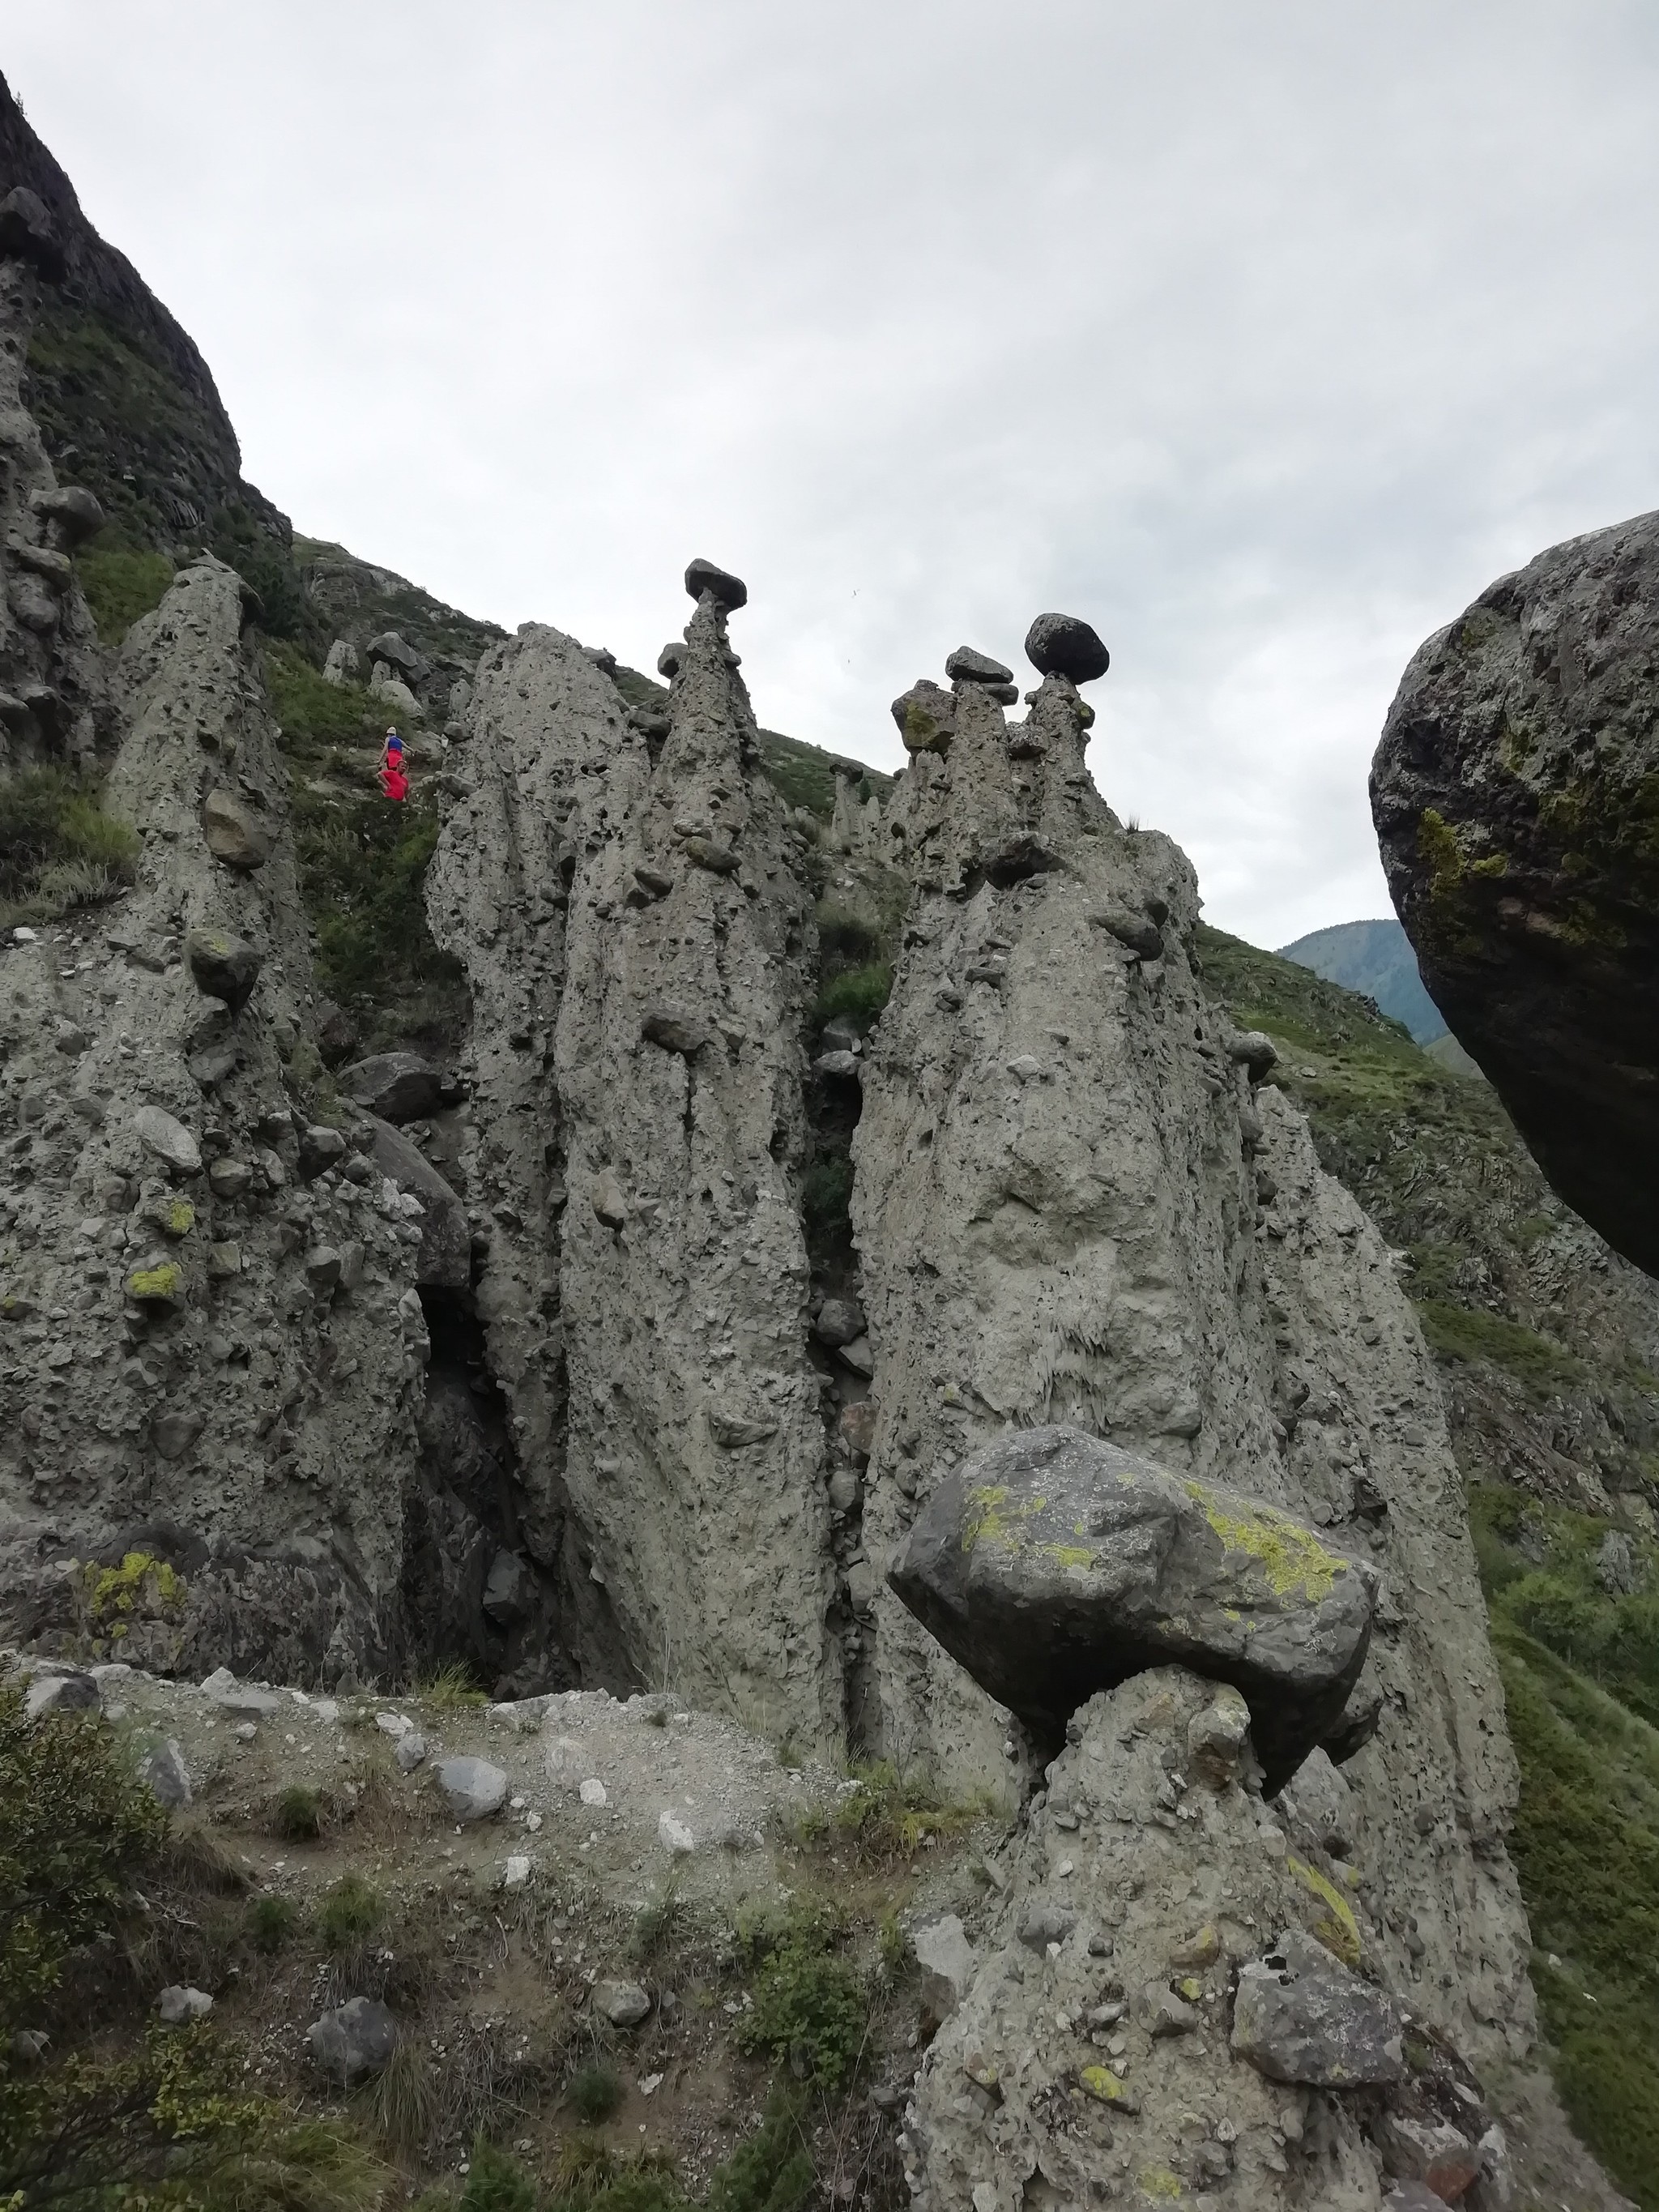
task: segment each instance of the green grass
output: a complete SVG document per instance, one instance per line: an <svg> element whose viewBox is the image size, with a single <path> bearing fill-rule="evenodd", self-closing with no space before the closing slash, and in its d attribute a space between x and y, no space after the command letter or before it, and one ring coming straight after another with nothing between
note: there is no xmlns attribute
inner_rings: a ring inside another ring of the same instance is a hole
<svg viewBox="0 0 1659 2212"><path fill-rule="evenodd" d="M172 562L165 555L140 548L103 543L101 538L80 550L75 561L77 576L96 624L101 643L118 646L135 621L160 605L171 584L174 572Z"/></svg>
<svg viewBox="0 0 1659 2212"><path fill-rule="evenodd" d="M920 1775L902 1775L891 1761L856 1765L852 1773L857 1787L842 1794L829 1813L815 1812L803 1818L799 1831L803 1842L830 1841L853 1848L855 1855L874 1863L909 1857L929 1838L947 1838L1005 1809L986 1791L964 1798L951 1798Z"/></svg>
<svg viewBox="0 0 1659 2212"><path fill-rule="evenodd" d="M0 923L47 921L106 899L135 880L140 842L131 826L103 810L100 781L61 767L32 769L0 780Z"/></svg>
<svg viewBox="0 0 1659 2212"><path fill-rule="evenodd" d="M755 1906L739 1914L736 1932L739 1956L754 1972L751 2007L741 2017L737 2035L740 2048L787 2063L795 2079L815 2081L831 2094L847 2084L861 2060L870 2033L871 1998L860 1972L837 1948L844 1932L844 1917L832 1904Z"/></svg>
<svg viewBox="0 0 1659 2212"><path fill-rule="evenodd" d="M346 1951L366 1941L380 1925L385 1916L386 1900L377 1887L358 1874L351 1871L341 1876L325 1893L315 1910L316 1931L325 1949L336 1953Z"/></svg>
<svg viewBox="0 0 1659 2212"><path fill-rule="evenodd" d="M829 976L823 982L814 1006L812 1018L818 1029L837 1016L851 1018L861 1035L867 1034L886 1006L891 991L895 971L887 962L875 962Z"/></svg>
<svg viewBox="0 0 1659 2212"><path fill-rule="evenodd" d="M1555 2081L1575 2127L1644 2212L1659 2212L1659 1546L1638 1535L1630 1540L1645 1591L1623 1597L1601 1589L1594 1565L1609 1523L1489 1485L1471 1491L1471 1522L1522 1784L1511 1844L1534 1936L1534 1980L1553 2051Z"/></svg>
<svg viewBox="0 0 1659 2212"><path fill-rule="evenodd" d="M314 1840L322 1833L326 1820L325 1808L318 1790L305 1785L291 1784L280 1792L273 1812L272 1824L275 1833L284 1840L294 1842Z"/></svg>
<svg viewBox="0 0 1659 2212"><path fill-rule="evenodd" d="M454 1711L480 1707L488 1702L488 1693L477 1685L469 1664L463 1661L451 1661L428 1669L417 1677L411 1693L439 1711Z"/></svg>
<svg viewBox="0 0 1659 2212"><path fill-rule="evenodd" d="M295 1932L299 1923L296 1909L289 1899L269 1893L250 1900L246 1915L247 1936L255 1949L266 1954L274 1953L284 1947Z"/></svg>
<svg viewBox="0 0 1659 2212"><path fill-rule="evenodd" d="M282 732L284 750L295 762L312 766L325 761L330 747L355 744L368 746L377 757L385 724L366 688L356 684L331 684L308 655L290 641L273 639L265 645L262 658L265 682Z"/></svg>
<svg viewBox="0 0 1659 2212"><path fill-rule="evenodd" d="M1429 1346L1441 1358L1465 1362L1484 1359L1515 1376L1534 1394L1542 1398L1584 1378L1584 1364L1560 1346L1500 1316L1432 1297L1418 1299L1418 1310Z"/></svg>

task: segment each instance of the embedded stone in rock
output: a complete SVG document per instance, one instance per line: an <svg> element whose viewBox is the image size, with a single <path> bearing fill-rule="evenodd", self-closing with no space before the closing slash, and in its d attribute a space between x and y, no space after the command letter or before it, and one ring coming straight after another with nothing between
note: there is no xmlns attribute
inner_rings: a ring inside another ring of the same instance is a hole
<svg viewBox="0 0 1659 2212"><path fill-rule="evenodd" d="M1249 1710L1243 1696L1231 1684L1222 1684L1209 1705L1193 1718L1188 1731L1188 1747L1196 1772L1214 1788L1224 1789L1241 1778L1249 1759Z"/></svg>
<svg viewBox="0 0 1659 2212"><path fill-rule="evenodd" d="M16 186L0 200L0 259L13 258L26 261L51 283L60 283L65 272L65 260L50 212L37 195L27 187Z"/></svg>
<svg viewBox="0 0 1659 2212"><path fill-rule="evenodd" d="M650 1999L646 1990L637 1983L603 1978L594 1984L592 1998L592 2008L612 2027L626 2030L640 2024L650 2013Z"/></svg>
<svg viewBox="0 0 1659 2212"><path fill-rule="evenodd" d="M197 987L206 995L221 1000L234 1012L240 1008L251 995L263 967L263 955L247 941L228 932L195 927L187 933L185 946L185 957Z"/></svg>
<svg viewBox="0 0 1659 2212"><path fill-rule="evenodd" d="M659 1006L648 1009L641 1021L641 1039L667 1051L690 1057L714 1042L714 1033L711 1027L684 1009L671 1006Z"/></svg>
<svg viewBox="0 0 1659 2212"><path fill-rule="evenodd" d="M156 1414L150 1424L150 1441L158 1455L170 1463L183 1460L203 1430L204 1424L201 1416L175 1410Z"/></svg>
<svg viewBox="0 0 1659 2212"><path fill-rule="evenodd" d="M347 1150L347 1141L343 1131L325 1124L312 1124L302 1129L300 1140L300 1166L303 1175L313 1176L343 1159Z"/></svg>
<svg viewBox="0 0 1659 2212"><path fill-rule="evenodd" d="M372 1056L339 1069L337 1080L348 1097L390 1124L398 1125L426 1118L441 1107L444 1087L443 1072L419 1055L409 1051L392 1051Z"/></svg>
<svg viewBox="0 0 1659 2212"><path fill-rule="evenodd" d="M864 1316L856 1304L848 1300L825 1299L812 1325L812 1334L818 1342L831 1347L839 1347L852 1343L864 1334L866 1326Z"/></svg>
<svg viewBox="0 0 1659 2212"><path fill-rule="evenodd" d="M1115 907L1100 909L1089 916L1091 923L1105 931L1142 960L1157 960L1164 955L1164 941L1160 929L1148 915Z"/></svg>
<svg viewBox="0 0 1659 2212"><path fill-rule="evenodd" d="M1048 1743L1061 1738L1068 1717L1091 1696L1149 1668L1174 1662L1237 1686L1250 1706L1253 1739L1270 1791L1282 1785L1338 1716L1365 1659L1378 1581L1375 1568L1333 1550L1312 1528L1244 1493L1170 1472L1077 1430L1048 1426L1013 1433L980 1450L935 1489L888 1576L896 1593L975 1680Z"/></svg>
<svg viewBox="0 0 1659 2212"><path fill-rule="evenodd" d="M1109 665L1109 652L1091 626L1079 618L1053 612L1038 615L1031 625L1024 645L1027 657L1042 675L1059 674L1079 684L1105 676Z"/></svg>
<svg viewBox="0 0 1659 2212"><path fill-rule="evenodd" d="M922 1975L921 1998L924 2007L935 2021L941 2022L957 2010L968 1990L978 1959L975 1949L966 1936L961 1919L954 1913L939 1913L917 1924L911 1932L911 1948Z"/></svg>
<svg viewBox="0 0 1659 2212"><path fill-rule="evenodd" d="M1230 1057L1243 1064L1252 1083L1261 1083L1277 1063L1279 1055L1273 1040L1262 1030L1236 1032L1228 1041L1226 1048Z"/></svg>
<svg viewBox="0 0 1659 2212"><path fill-rule="evenodd" d="M451 1818L463 1825L490 1816L499 1809L507 1796L507 1778L503 1770L489 1761L471 1756L458 1756L443 1760L437 1770L438 1783L445 1796Z"/></svg>
<svg viewBox="0 0 1659 2212"><path fill-rule="evenodd" d="M699 557L692 560L685 573L684 582L687 593L696 600L707 593L712 593L717 603L729 611L740 609L747 604L747 588L742 580L704 558Z"/></svg>
<svg viewBox="0 0 1659 2212"><path fill-rule="evenodd" d="M329 2079L344 2087L384 2069L393 2056L398 2045L398 2028L392 2014L380 2001L359 1996L322 2014L308 2031L307 2040L313 2061Z"/></svg>
<svg viewBox="0 0 1659 2212"><path fill-rule="evenodd" d="M263 866L270 853L270 837L246 807L222 790L210 793L202 805L202 824L208 848L215 858L239 872L252 872Z"/></svg>
<svg viewBox="0 0 1659 2212"><path fill-rule="evenodd" d="M592 1194L593 1213L604 1226L618 1231L626 1225L629 1219L629 1209L615 1176L608 1169L596 1178Z"/></svg>
<svg viewBox="0 0 1659 2212"><path fill-rule="evenodd" d="M656 664L657 673L670 680L678 675L684 659L686 649L683 641L671 641L659 653Z"/></svg>
<svg viewBox="0 0 1659 2212"><path fill-rule="evenodd" d="M422 1287L466 1288L471 1277L471 1234L465 1207L453 1188L412 1143L386 1121L376 1117L369 1157L375 1169L401 1190L415 1196L424 1210L415 1280Z"/></svg>
<svg viewBox="0 0 1659 2212"><path fill-rule="evenodd" d="M196 1139L184 1125L160 1107L145 1104L134 1115L132 1127L143 1145L169 1166L183 1175L193 1175L200 1171L203 1159Z"/></svg>
<svg viewBox="0 0 1659 2212"><path fill-rule="evenodd" d="M723 1449L735 1449L763 1441L778 1432L779 1422L775 1419L747 1417L712 1407L707 1409L706 1417L710 1434L715 1443Z"/></svg>
<svg viewBox="0 0 1659 2212"><path fill-rule="evenodd" d="M953 650L945 661L945 673L954 680L965 680L982 684L1005 686L1012 681L1012 671L1001 663L970 647L964 646Z"/></svg>
<svg viewBox="0 0 1659 2212"><path fill-rule="evenodd" d="M1483 2160L1480 2148L1451 2124L1440 2118L1391 2112L1383 2114L1376 2127L1385 2171L1405 2184L1415 2183L1429 2190L1441 2203L1456 2203L1480 2174Z"/></svg>
<svg viewBox="0 0 1659 2212"><path fill-rule="evenodd" d="M739 866L739 857L732 847L721 840L694 835L683 839L682 850L695 865L712 873L725 875L734 873Z"/></svg>
<svg viewBox="0 0 1659 2212"><path fill-rule="evenodd" d="M906 748L912 754L927 751L943 754L948 752L955 731L956 701L952 694L923 678L892 702L890 710Z"/></svg>
<svg viewBox="0 0 1659 2212"><path fill-rule="evenodd" d="M504 1548L495 1554L485 1583L481 1603L485 1613L500 1626L508 1626L527 1617L533 1608L536 1589L534 1578L520 1554Z"/></svg>
<svg viewBox="0 0 1659 2212"><path fill-rule="evenodd" d="M1324 2088L1393 2086L1405 2076L1402 2038L1406 2017L1392 1999L1340 1963L1313 1937L1297 1929L1286 1931L1265 1959L1244 1966L1239 1975L1231 2041L1232 2050L1268 2078L1283 2083Z"/></svg>

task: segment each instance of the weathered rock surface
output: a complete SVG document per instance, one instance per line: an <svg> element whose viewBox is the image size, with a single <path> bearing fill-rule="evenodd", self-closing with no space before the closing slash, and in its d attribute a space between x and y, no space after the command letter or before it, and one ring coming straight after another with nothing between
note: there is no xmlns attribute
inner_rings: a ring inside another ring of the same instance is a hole
<svg viewBox="0 0 1659 2212"><path fill-rule="evenodd" d="M1351 1903L1339 1868L1296 1858L1260 1797L1237 1778L1216 1788L1193 1768L1187 1742L1216 1688L1180 1668L1158 1668L1091 1699L1079 1713L1004 1870L1008 1883L966 1993L929 2048L906 2114L904 2141L914 2203L931 2212L974 2204L1088 2203L1124 2194L1127 2182L1155 2201L1188 2202L1203 2192L1249 2209L1316 2203L1322 2212L1373 2212L1382 2197L1364 2108L1329 2099L1319 2129L1303 2130L1303 2092L1279 2086L1230 2049L1229 1992L1235 1971L1260 1952L1259 1928L1285 1925L1362 1958L1373 1956L1373 1932Z"/></svg>
<svg viewBox="0 0 1659 2212"><path fill-rule="evenodd" d="M1298 1929L1286 1930L1268 1955L1241 1967L1235 1997L1231 2048L1272 2081L1324 2088L1395 2086L1407 2071L1402 2044L1404 2026L1398 2006L1334 1959L1326 1946Z"/></svg>
<svg viewBox="0 0 1659 2212"><path fill-rule="evenodd" d="M507 1778L504 1771L492 1762L468 1755L445 1759L437 1770L437 1779L452 1817L461 1825L489 1817L500 1809L507 1796Z"/></svg>
<svg viewBox="0 0 1659 2212"><path fill-rule="evenodd" d="M619 1686L668 1670L686 1697L823 1741L840 1729L842 1690L826 1619L833 1596L817 1385L806 1356L806 1261L791 1173L803 1134L801 1027L808 996L812 920L779 799L757 770L755 724L724 633L729 586L706 581L672 691L668 732L655 758L603 671L571 640L532 626L481 662L471 714L477 788L448 815L428 886L435 934L467 964L475 1014L468 1182L495 1216L477 1291L493 1366L512 1408L528 1554L560 1583L568 1640L588 1680Z"/></svg>
<svg viewBox="0 0 1659 2212"><path fill-rule="evenodd" d="M980 685L960 686L948 750L915 755L886 811L915 887L891 997L865 1049L852 1210L873 1370L860 1549L884 1578L939 1486L1006 1433L1062 1424L1152 1461L1181 1483L1237 1485L1381 1577L1382 1590L1365 1668L1330 1736L1352 1795L1355 1849L1375 1889L1376 1955L1385 1978L1472 2052L1524 2042L1531 2018L1524 1919L1503 1846L1515 1783L1462 1498L1432 1367L1382 1242L1347 1194L1320 1170L1304 1125L1201 988L1186 948L1197 916L1191 869L1165 838L1124 830L1095 791L1083 761L1086 721L1070 680L1048 675L1024 721L1008 720ZM1010 1720L880 1583L848 1653L867 1741L972 1786L1006 1775ZM1141 915L1158 932L1155 958L1095 922L1107 910ZM1237 1716L1218 1715L1203 1758L1224 1771Z"/></svg>
<svg viewBox="0 0 1659 2212"><path fill-rule="evenodd" d="M1148 1461L1073 1428L1024 1429L981 1449L935 1489L888 1574L894 1590L976 1680L1048 1745L1057 1747L1071 1714L1091 1696L1151 1667L1176 1662L1240 1689L1255 1717L1252 1735L1271 1790L1286 1780L1340 1716L1369 1647L1377 1577L1370 1564L1346 1558L1304 1522L1236 1491L1190 1476L1179 1480Z"/></svg>
<svg viewBox="0 0 1659 2212"><path fill-rule="evenodd" d="M339 1069L337 1080L347 1096L385 1121L396 1125L425 1118L437 1111L444 1101L445 1078L441 1070L414 1052L400 1050L374 1055Z"/></svg>
<svg viewBox="0 0 1659 2212"><path fill-rule="evenodd" d="M1659 645L1659 513L1559 544L1494 585L1413 656L1390 708L1371 770L1371 804L1391 893L1435 1004L1490 1079L1554 1188L1622 1254L1659 1274L1659 1188L1649 1170L1659 1129L1659 741L1653 670Z"/></svg>
<svg viewBox="0 0 1659 2212"><path fill-rule="evenodd" d="M149 1663L198 1668L215 1661L305 1682L373 1675L390 1663L402 1640L404 1496L421 1481L416 1425L422 1365L399 1347L424 1344L410 1248L368 1191L327 1172L301 1184L295 1103L311 971L285 805L286 775L243 627L243 587L232 570L207 559L181 572L161 608L135 626L122 655L107 805L134 824L142 842L137 887L118 902L43 932L0 960L3 1099L14 1125L27 1133L28 1171L5 1191L12 1310L0 1366L0 1616L15 1634L68 1640L99 1628L83 1614L80 1561L116 1562L135 1549L166 1564L144 1586L124 1652ZM269 856L251 873L216 864L203 827L203 795L223 781L227 763L270 834ZM356 1291L313 1284L305 1256L320 1245L366 1255ZM212 942L210 981L249 987L236 1010L204 1001L200 961ZM59 1022L81 1030L87 1049L66 1057L51 1042ZM251 981L239 944L262 963Z"/></svg>

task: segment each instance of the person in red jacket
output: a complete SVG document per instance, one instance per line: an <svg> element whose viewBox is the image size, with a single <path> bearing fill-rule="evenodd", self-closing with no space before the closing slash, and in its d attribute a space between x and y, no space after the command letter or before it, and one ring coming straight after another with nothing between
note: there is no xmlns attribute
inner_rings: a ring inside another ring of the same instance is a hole
<svg viewBox="0 0 1659 2212"><path fill-rule="evenodd" d="M393 801L401 801L406 797L408 787L403 741L394 726L388 728L378 767L378 775L383 794Z"/></svg>

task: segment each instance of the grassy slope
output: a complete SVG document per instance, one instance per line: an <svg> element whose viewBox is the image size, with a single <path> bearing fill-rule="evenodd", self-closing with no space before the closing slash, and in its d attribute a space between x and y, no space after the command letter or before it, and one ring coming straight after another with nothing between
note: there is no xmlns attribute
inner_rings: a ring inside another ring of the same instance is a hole
<svg viewBox="0 0 1659 2212"><path fill-rule="evenodd" d="M1411 1264L1410 1281L1429 1342L1444 1368L1459 1458L1471 1480L1471 1515L1523 1785L1513 1846L1537 1946L1534 1975L1563 2102L1584 2139L1645 2212L1659 2212L1659 1548L1648 1537L1655 1460L1640 1444L1659 1406L1659 1388L1648 1367L1651 1289L1609 1264L1545 1187L1486 1085L1447 1072L1366 1001L1291 963L1205 927L1199 947L1206 982L1242 1024L1266 1029L1282 1052L1275 1078L1307 1112L1322 1158L1356 1194ZM1522 1471L1525 1455L1493 1468L1485 1430L1457 1411L1485 1395L1543 1463L1556 1465L1589 1438L1601 1455L1583 1469L1586 1490L1611 1502L1633 1546L1638 1589L1622 1595L1601 1588L1595 1563L1613 1520L1491 1479Z"/></svg>

